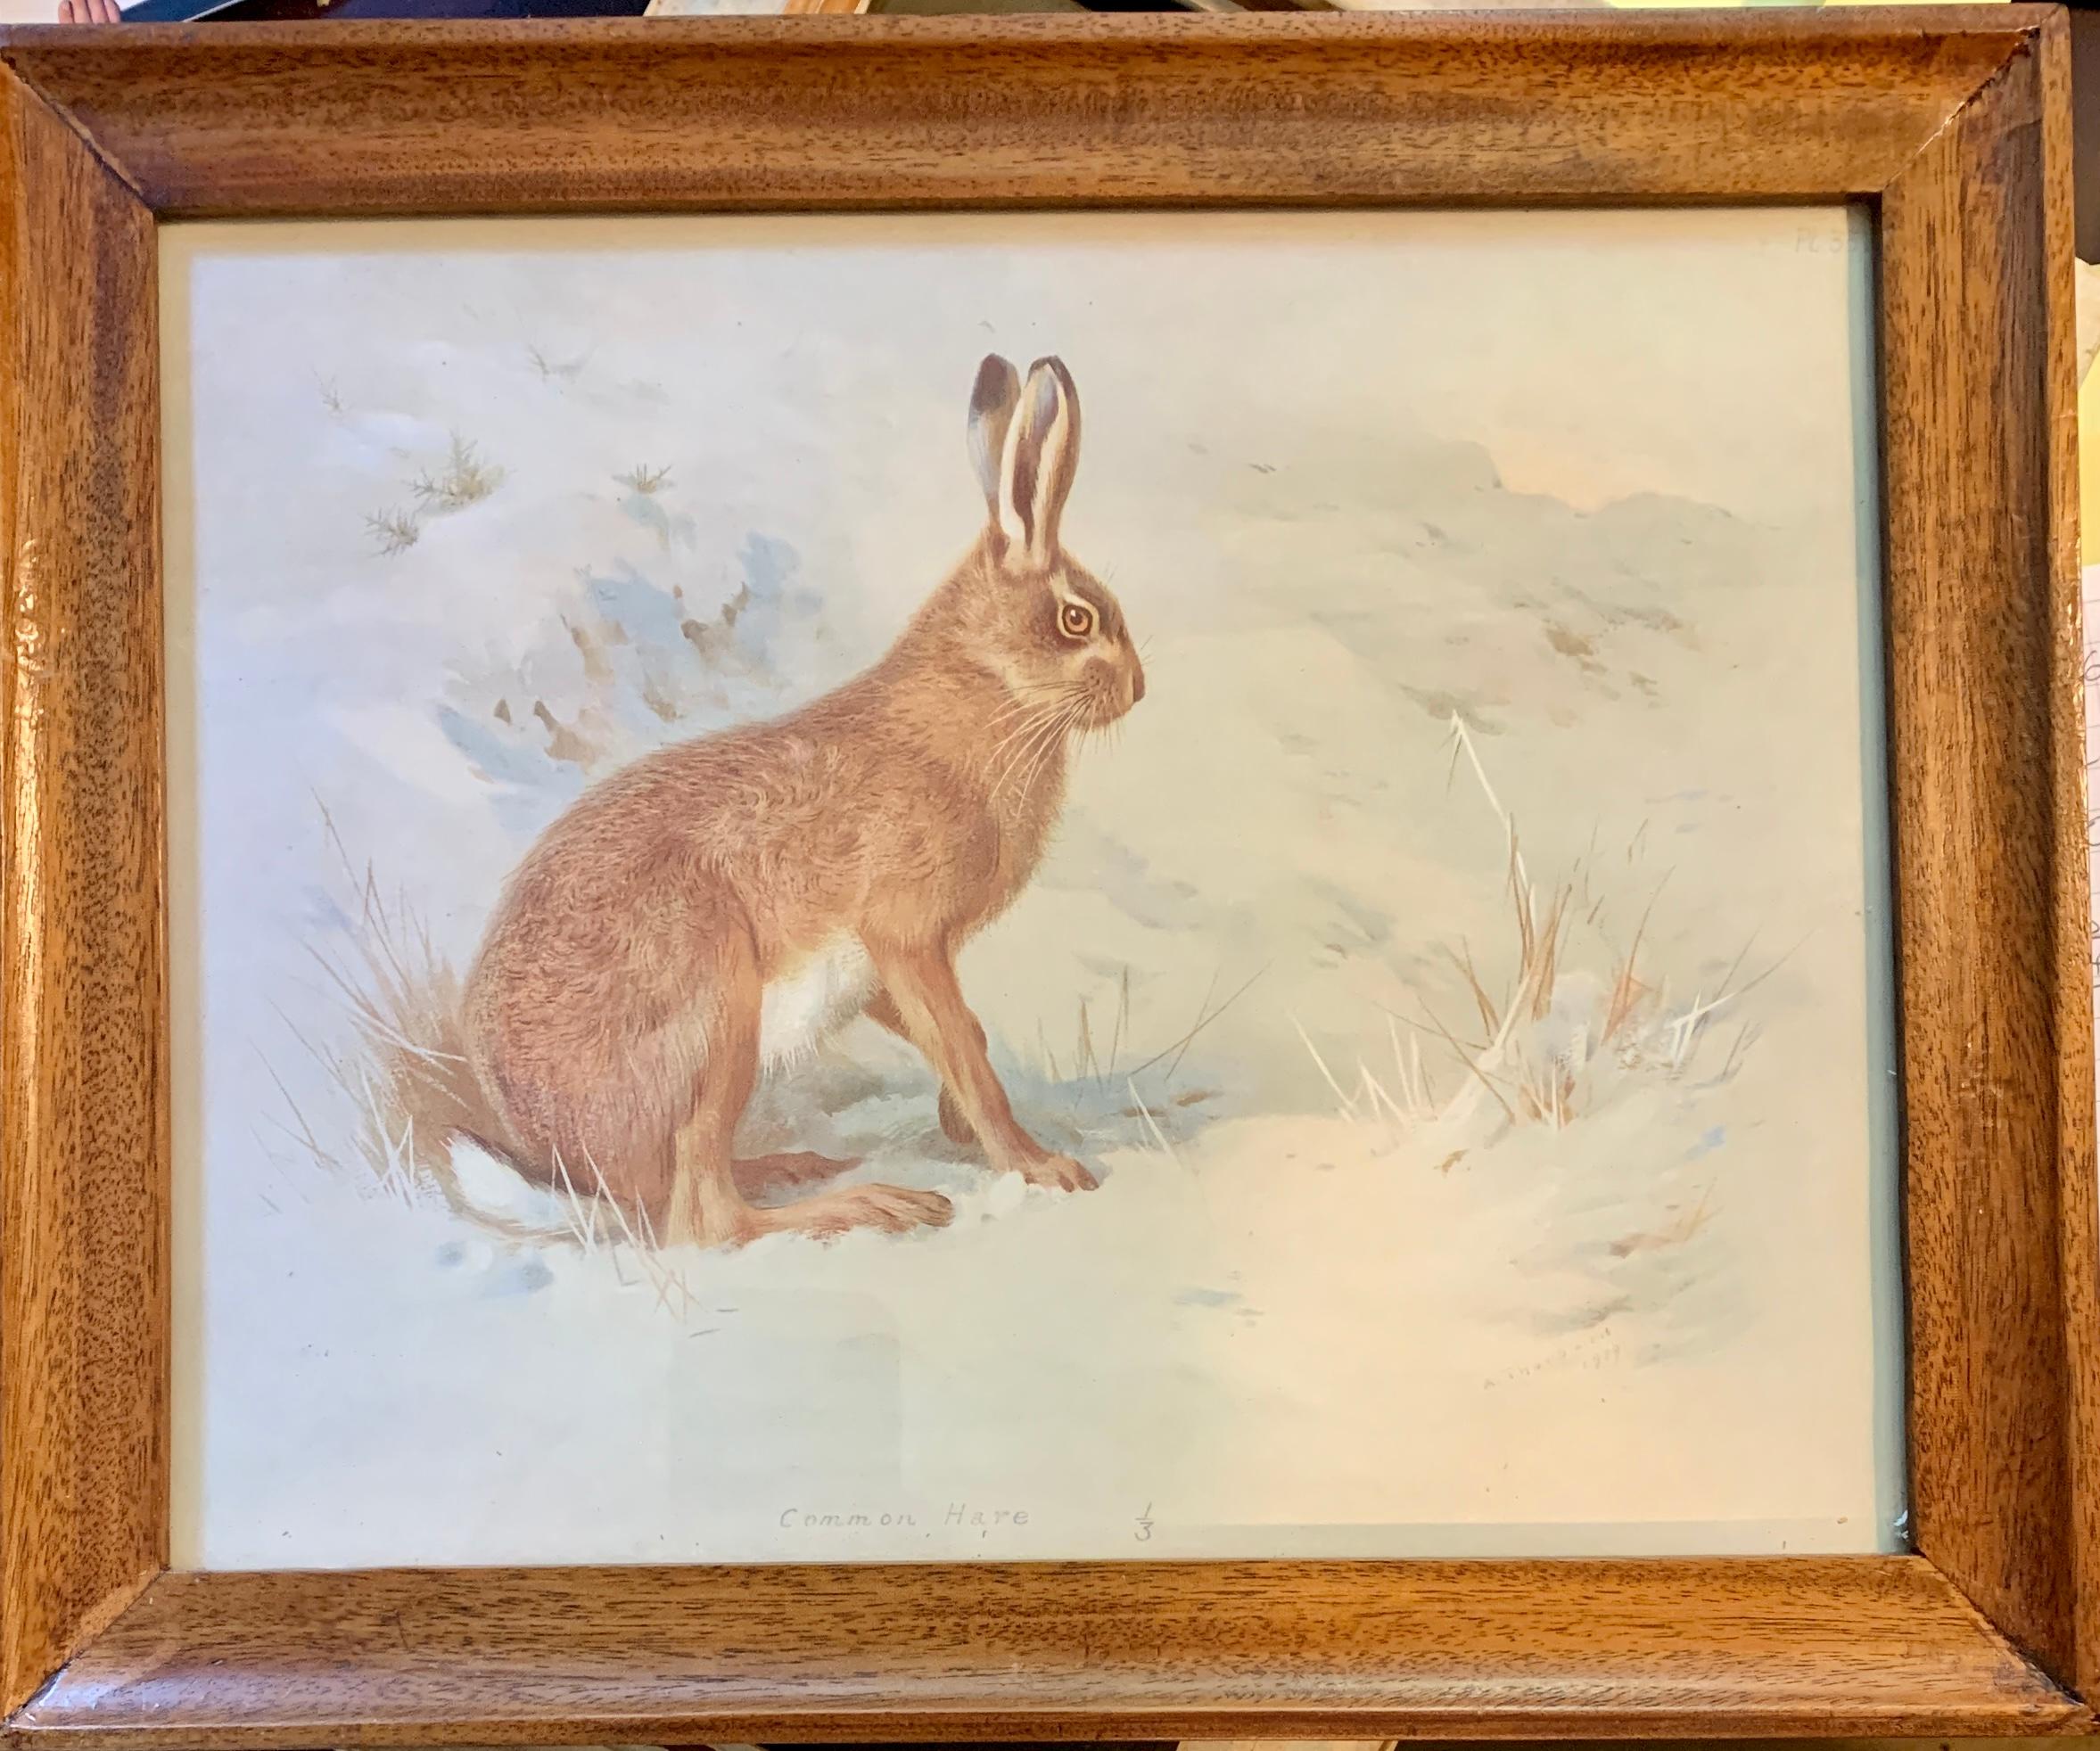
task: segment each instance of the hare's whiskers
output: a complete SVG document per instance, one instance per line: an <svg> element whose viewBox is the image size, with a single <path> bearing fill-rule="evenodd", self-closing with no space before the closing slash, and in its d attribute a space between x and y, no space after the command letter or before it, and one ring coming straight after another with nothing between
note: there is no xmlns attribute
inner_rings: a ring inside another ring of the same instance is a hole
<svg viewBox="0 0 2100 1751"><path fill-rule="evenodd" d="M1029 760L1037 747L1055 740L1066 705L1061 704L1039 724L1007 760L995 778L990 794L994 801L1006 787L1009 782Z"/></svg>
<svg viewBox="0 0 2100 1751"><path fill-rule="evenodd" d="M995 746L1003 747L1016 736L1025 733L1030 727L1053 714L1064 703L1065 695L1061 691L1046 699L1037 697L1028 702L1027 715ZM992 727L995 727L1001 719L994 718Z"/></svg>
<svg viewBox="0 0 2100 1751"><path fill-rule="evenodd" d="M1058 738L1054 730L1026 750L1001 777L992 794L994 800L1010 787L1017 799L1025 799L1037 757L1057 745Z"/></svg>
<svg viewBox="0 0 2100 1751"><path fill-rule="evenodd" d="M1054 708L1048 708L1034 714L985 751L983 764L990 766L998 755L1018 738L1029 735L1052 714Z"/></svg>
<svg viewBox="0 0 2100 1751"><path fill-rule="evenodd" d="M1053 749L1046 752L1042 759L1047 760L1050 752L1062 752L1068 749L1070 735L1075 730L1083 728L1085 715L1091 708L1090 700L1083 696L1075 698L1070 711L1061 726ZM1032 785L1036 773L1032 771L1026 782Z"/></svg>
<svg viewBox="0 0 2100 1751"><path fill-rule="evenodd" d="M1037 775L1051 756L1064 746L1066 733L1086 707L1088 703L1084 696L1075 694L1055 727L1053 733L1035 744L1034 751L1019 785L1017 793L1025 797L1033 785Z"/></svg>
<svg viewBox="0 0 2100 1751"><path fill-rule="evenodd" d="M1008 704L992 713L986 722L986 728L993 728L1020 713L1029 712L1041 708L1043 703L1041 695L1030 695L1010 699Z"/></svg>
<svg viewBox="0 0 2100 1751"><path fill-rule="evenodd" d="M1054 743L1073 705L1069 700L1065 700L1050 711L1003 767L993 785L991 794L995 799L1015 771L1033 754L1036 748Z"/></svg>
<svg viewBox="0 0 2100 1751"><path fill-rule="evenodd" d="M992 775L991 794L995 797L1009 773L1017 766L1038 736L1047 733L1057 712L1053 711L1040 717L1031 719L1017 745ZM993 762L988 759L986 765L988 771ZM1017 739L1009 736L1009 743Z"/></svg>
<svg viewBox="0 0 2100 1751"><path fill-rule="evenodd" d="M1033 732L1055 716L1061 707L1063 701L1061 696L1041 707L989 750L984 757L984 764L988 767L999 754L1019 738L1032 736Z"/></svg>
<svg viewBox="0 0 2100 1751"><path fill-rule="evenodd" d="M1006 705L994 711L986 721L986 728L992 728L1022 713L1028 713L1060 703L1075 690L1068 685L1057 688L1047 695L1038 692L1012 695Z"/></svg>

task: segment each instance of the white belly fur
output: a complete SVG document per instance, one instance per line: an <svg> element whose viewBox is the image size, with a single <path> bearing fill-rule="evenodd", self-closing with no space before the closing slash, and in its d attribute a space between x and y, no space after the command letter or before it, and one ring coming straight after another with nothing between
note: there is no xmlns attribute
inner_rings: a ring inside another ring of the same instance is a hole
<svg viewBox="0 0 2100 1751"><path fill-rule="evenodd" d="M761 1020L761 1059L768 1070L809 1055L828 1034L861 1012L874 991L876 978L869 958L857 936L842 933L768 982L762 993Z"/></svg>

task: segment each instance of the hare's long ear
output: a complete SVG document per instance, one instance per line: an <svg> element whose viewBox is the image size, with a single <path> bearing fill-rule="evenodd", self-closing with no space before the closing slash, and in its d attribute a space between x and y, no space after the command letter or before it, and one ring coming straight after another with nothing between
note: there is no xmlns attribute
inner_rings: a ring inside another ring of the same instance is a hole
<svg viewBox="0 0 2100 1751"><path fill-rule="evenodd" d="M1061 360L1053 357L1037 360L1030 368L1006 471L1006 494L1031 560L1041 566L1049 564L1058 554L1058 528L1076 471L1080 438L1080 407L1072 376Z"/></svg>
<svg viewBox="0 0 2100 1751"><path fill-rule="evenodd" d="M986 356L979 367L971 399L968 425L968 443L971 463L985 500L989 521L1010 538L1018 531L1001 526L1001 472L1009 431L1020 391L1020 379L1012 363L997 354Z"/></svg>

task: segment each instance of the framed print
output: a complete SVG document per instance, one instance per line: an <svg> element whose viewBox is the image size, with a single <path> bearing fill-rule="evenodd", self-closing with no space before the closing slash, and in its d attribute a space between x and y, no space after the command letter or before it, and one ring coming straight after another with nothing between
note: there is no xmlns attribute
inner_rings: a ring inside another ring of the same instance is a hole
<svg viewBox="0 0 2100 1751"><path fill-rule="evenodd" d="M996 1737L2080 1731L2094 1686L2094 1176L2063 27L2046 10L1935 8L1852 17L669 21L12 30L5 58L6 1106L0 1254L0 1665L12 1739L227 1745Z"/></svg>

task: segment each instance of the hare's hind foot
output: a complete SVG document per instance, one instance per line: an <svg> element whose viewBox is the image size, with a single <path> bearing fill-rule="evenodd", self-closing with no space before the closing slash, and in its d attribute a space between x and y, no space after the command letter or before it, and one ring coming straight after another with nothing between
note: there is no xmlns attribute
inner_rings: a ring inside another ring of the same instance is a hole
<svg viewBox="0 0 2100 1751"><path fill-rule="evenodd" d="M1051 1153L1043 1155L1042 1159L1021 1166L1019 1170L1028 1184L1052 1189L1071 1192L1093 1190L1099 1188L1099 1179L1090 1169L1071 1156Z"/></svg>
<svg viewBox="0 0 2100 1751"><path fill-rule="evenodd" d="M772 1233L798 1233L829 1240L857 1228L899 1235L923 1227L946 1227L953 1218L953 1204L940 1194L882 1184L868 1184L824 1190L786 1204L755 1205L737 1201L727 1209L716 1204L704 1213L673 1195L663 1238L666 1245L737 1248Z"/></svg>
<svg viewBox="0 0 2100 1751"><path fill-rule="evenodd" d="M870 1184L835 1188L786 1204L751 1211L760 1233L798 1232L819 1238L832 1238L855 1229L868 1228L897 1235L921 1227L945 1227L953 1219L953 1205L941 1194L883 1184Z"/></svg>
<svg viewBox="0 0 2100 1751"><path fill-rule="evenodd" d="M737 1189L745 1199L759 1203L836 1177L859 1164L858 1158L837 1159L810 1152L786 1152L736 1161L733 1171Z"/></svg>

